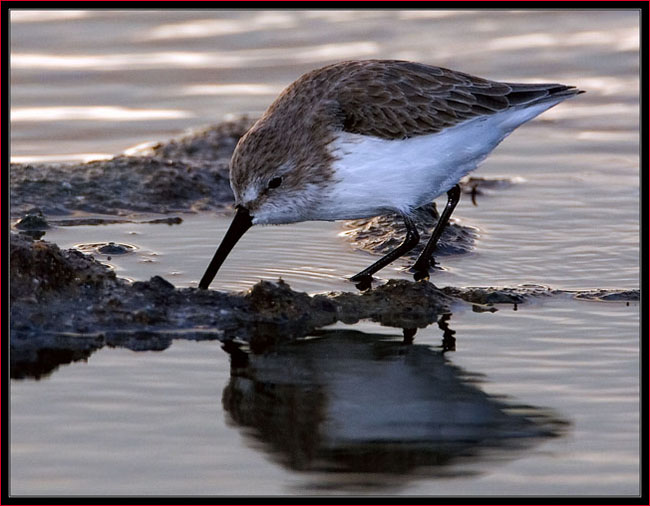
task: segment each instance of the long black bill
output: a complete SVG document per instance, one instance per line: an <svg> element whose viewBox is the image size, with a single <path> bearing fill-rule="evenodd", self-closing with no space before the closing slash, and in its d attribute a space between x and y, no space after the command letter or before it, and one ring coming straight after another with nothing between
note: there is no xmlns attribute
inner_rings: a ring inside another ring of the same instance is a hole
<svg viewBox="0 0 650 506"><path fill-rule="evenodd" d="M230 226L204 274L199 284L199 288L203 289L207 289L214 278L225 259L237 242L242 236L252 225L252 219L247 209L237 205L237 211Z"/></svg>

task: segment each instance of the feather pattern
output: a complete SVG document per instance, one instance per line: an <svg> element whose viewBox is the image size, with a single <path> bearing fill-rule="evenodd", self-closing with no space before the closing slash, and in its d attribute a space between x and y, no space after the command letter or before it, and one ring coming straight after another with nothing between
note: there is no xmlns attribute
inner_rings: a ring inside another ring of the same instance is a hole
<svg viewBox="0 0 650 506"><path fill-rule="evenodd" d="M404 212L445 191L471 170L513 129L561 101L582 92L574 87L555 83L525 84L498 82L435 66L399 60L364 60L337 63L306 73L283 91L251 129L240 140L231 159L231 183L237 203L250 211L254 223L284 223L309 219L330 219L351 218L392 209ZM391 192L391 179L370 193L361 184L392 170L399 181L406 174L418 175L412 197L396 203L387 197L381 202L381 192ZM357 198L369 202L366 209L351 209L342 216L334 210L345 200L332 195L347 183L343 179L360 183ZM280 188L269 188L269 181L275 178L283 178ZM378 160L373 151L377 148L386 156ZM356 151L356 155L346 157L343 153ZM480 138L472 138L480 132Z"/></svg>
<svg viewBox="0 0 650 506"><path fill-rule="evenodd" d="M559 84L521 84L496 82L443 68L418 63L399 61L372 61L348 62L327 67L320 72L331 75L329 94L339 108L339 126L343 131L387 139L402 139L439 132L468 120L500 112L512 107L531 105L561 97L568 97L581 92L573 87ZM311 79L307 74L305 84Z"/></svg>

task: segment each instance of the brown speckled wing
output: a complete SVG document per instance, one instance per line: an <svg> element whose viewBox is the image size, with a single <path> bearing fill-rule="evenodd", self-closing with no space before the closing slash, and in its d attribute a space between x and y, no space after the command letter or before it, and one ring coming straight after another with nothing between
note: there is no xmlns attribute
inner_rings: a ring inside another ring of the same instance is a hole
<svg viewBox="0 0 650 506"><path fill-rule="evenodd" d="M557 84L521 84L497 82L442 68L416 63L401 61L371 61L347 62L324 68L332 85L333 99L338 108L336 113L340 129L347 132L374 136L387 139L400 139L437 132L476 117L493 114L517 106L524 106L579 93L574 87Z"/></svg>

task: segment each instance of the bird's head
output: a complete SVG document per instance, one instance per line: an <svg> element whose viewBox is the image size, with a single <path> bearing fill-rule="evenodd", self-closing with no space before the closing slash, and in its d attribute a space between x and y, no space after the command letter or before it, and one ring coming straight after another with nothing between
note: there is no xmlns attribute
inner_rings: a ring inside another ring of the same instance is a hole
<svg viewBox="0 0 650 506"><path fill-rule="evenodd" d="M249 210L253 224L283 224L308 220L311 212L322 196L322 184L325 179L322 175L322 163L313 156L313 144L300 139L291 138L291 132L281 132L270 125L252 129L239 141L231 159L230 170L230 182L235 198L235 206Z"/></svg>
<svg viewBox="0 0 650 506"><path fill-rule="evenodd" d="M320 204L327 182L332 178L325 149L319 152L318 146L323 146L323 139L317 139L309 129L288 128L284 125L268 124L261 120L240 139L233 154L230 165L230 182L235 198L236 213L230 226L200 283L200 288L207 288L230 251L245 232L254 224L279 224L297 222L312 219L314 209Z"/></svg>

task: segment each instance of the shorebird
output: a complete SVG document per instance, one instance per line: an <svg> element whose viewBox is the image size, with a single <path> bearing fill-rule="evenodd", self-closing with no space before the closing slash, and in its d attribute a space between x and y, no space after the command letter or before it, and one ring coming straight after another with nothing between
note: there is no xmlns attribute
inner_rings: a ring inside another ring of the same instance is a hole
<svg viewBox="0 0 650 506"><path fill-rule="evenodd" d="M350 279L362 290L370 287L373 274L406 253L419 243L419 233L410 215L412 211L447 192L447 203L431 236L412 268L416 281L428 279L432 253L460 197L459 180L475 168L514 129L561 102L582 92L573 86L552 83L532 84L498 82L443 68L415 62L392 60L365 60L336 63L307 73L288 86L237 144L230 163L230 182L235 198L236 215L199 284L200 288L207 289L221 265L238 240L254 224L282 224L311 220L340 220L364 218L395 212L403 217L407 233L402 244Z"/></svg>

